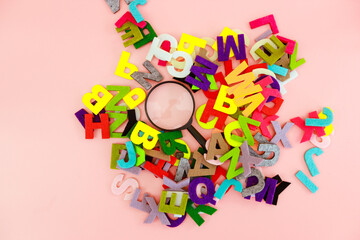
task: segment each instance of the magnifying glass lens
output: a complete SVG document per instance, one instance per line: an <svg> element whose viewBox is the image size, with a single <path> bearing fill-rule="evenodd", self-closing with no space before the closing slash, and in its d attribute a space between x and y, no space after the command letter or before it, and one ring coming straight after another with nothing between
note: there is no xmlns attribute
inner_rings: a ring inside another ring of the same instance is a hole
<svg viewBox="0 0 360 240"><path fill-rule="evenodd" d="M148 97L146 105L147 113L149 119L153 124L162 129L169 130L173 130L181 128L185 126L189 121L192 117L194 110L194 102L192 97L189 91L183 86L177 83L167 82L166 84L162 84L154 87L151 93Z"/></svg>

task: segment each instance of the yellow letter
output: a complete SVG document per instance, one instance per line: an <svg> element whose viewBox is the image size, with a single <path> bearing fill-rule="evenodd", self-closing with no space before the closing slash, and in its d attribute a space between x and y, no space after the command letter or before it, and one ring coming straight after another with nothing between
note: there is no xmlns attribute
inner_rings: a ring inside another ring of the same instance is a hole
<svg viewBox="0 0 360 240"><path fill-rule="evenodd" d="M214 107L215 110L223 112L230 115L235 113L237 110L237 108L235 104L234 103L233 99L228 98L227 95L227 90L229 87L222 85L219 91ZM224 107L224 103L226 103L230 106L228 107Z"/></svg>
<svg viewBox="0 0 360 240"><path fill-rule="evenodd" d="M95 85L92 89L92 91L93 92L84 94L82 98L82 101L86 107L88 107L94 114L98 114L107 104L111 99L112 99L113 95L100 85ZM92 104L91 100L93 99L97 102L96 104ZM102 93L103 95L101 98L98 93Z"/></svg>
<svg viewBox="0 0 360 240"><path fill-rule="evenodd" d="M146 96L146 94L144 90L140 88L135 88L132 90L127 94L123 97L124 102L125 102L130 109L133 109L145 100ZM137 99L135 100L132 98L136 95L137 95Z"/></svg>
<svg viewBox="0 0 360 240"><path fill-rule="evenodd" d="M154 148L158 140L158 134L160 134L160 132L144 123L140 121L138 121L134 129L131 134L130 139L133 143L138 145L143 144L143 148L150 150ZM144 134L141 136L139 136L141 131Z"/></svg>
<svg viewBox="0 0 360 240"><path fill-rule="evenodd" d="M206 40L195 37L194 36L183 33L180 40L178 47L178 51L182 51L186 52L191 55L194 51L195 50L195 46L197 46L201 48L205 48L207 42L206 41ZM185 48L185 44L186 42L189 46Z"/></svg>
<svg viewBox="0 0 360 240"><path fill-rule="evenodd" d="M133 80L133 79L130 75L135 72L139 70L138 69L134 64L128 62L128 61L130 57L130 53L125 51L123 51L117 67L115 73L115 75L131 80ZM130 72L129 73L125 73L126 68L130 70Z"/></svg>

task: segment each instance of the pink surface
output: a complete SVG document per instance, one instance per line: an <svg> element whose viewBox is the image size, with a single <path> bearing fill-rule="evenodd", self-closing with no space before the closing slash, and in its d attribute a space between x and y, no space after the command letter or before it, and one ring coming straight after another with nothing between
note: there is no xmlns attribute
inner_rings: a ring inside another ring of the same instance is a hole
<svg viewBox="0 0 360 240"><path fill-rule="evenodd" d="M121 37L114 29L114 24L129 7L121 0L121 11L114 15L103 0L90 1L80 0L45 1L3 0L0 4L0 46L1 116L0 219L0 239L8 240L17 239L108 239L193 239L197 238L228 239L360 239L360 189L357 185L360 163L358 155L352 148L357 146L359 130L359 113L357 109L359 80L357 74L360 51L360 0L287 1L273 0L246 1L184 0L180 1L150 0L138 9L146 20L150 22L158 34L167 33L179 38L183 32L197 36L210 36L214 38L225 26L240 29L250 35L253 44L254 39L266 30L266 26L251 30L247 22L273 13L281 35L299 42L298 57L305 57L307 63L297 69L299 78L286 85L287 93L284 97L285 101L279 113L279 121L283 123L296 116L306 117L309 112L328 106L334 111L336 133L332 138L332 143L315 162L320 172L318 176L311 178L320 189L313 195L294 177L298 169L310 176L303 157L312 144L308 142L301 144L302 131L294 126L289 136L293 149L285 149L281 146L281 157L276 165L263 171L267 177L279 173L283 179L293 184L280 195L277 207L242 198L240 193L233 190L217 204L218 211L212 216L204 216L206 221L200 229L190 218L176 230L161 225L158 219L151 225L142 224L148 214L129 207L129 202L111 193L111 184L116 175L124 172L110 169L111 143L126 141L117 139L101 140L97 131L94 140L84 140L84 130L73 114L82 107L81 97L96 84L137 86L137 84L114 75L123 47ZM144 171L138 179L142 189L154 195L158 202L160 196L161 180ZM127 49L132 52L131 61L144 71L142 64L150 44L136 51L132 46ZM196 143L187 131L183 131L186 141L195 149ZM199 91L196 95L198 107L206 100ZM210 135L210 131L202 131L207 139ZM142 119L146 116L141 105ZM166 68L161 68L162 73L166 74ZM126 178L133 175L125 173Z"/></svg>

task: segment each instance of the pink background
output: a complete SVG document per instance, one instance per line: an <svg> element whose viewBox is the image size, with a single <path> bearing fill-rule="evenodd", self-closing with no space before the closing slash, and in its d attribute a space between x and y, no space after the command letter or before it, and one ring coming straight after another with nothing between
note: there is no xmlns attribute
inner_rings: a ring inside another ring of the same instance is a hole
<svg viewBox="0 0 360 240"><path fill-rule="evenodd" d="M320 189L312 195L294 176L299 169L310 176L302 155L311 147L311 143L299 143L303 132L294 126L289 135L293 148L282 150L279 162L274 166L263 171L267 177L279 173L283 179L293 184L280 195L277 207L241 198L240 194L232 190L217 205L218 211L212 216L204 216L206 221L200 229L189 217L179 228L171 229L160 224L158 219L151 225L142 224L148 214L129 207L129 202L111 193L110 186L115 176L123 171L110 170L111 144L125 142L117 139L101 140L97 131L95 140L85 140L83 129L74 116L74 112L83 107L81 100L83 94L90 91L93 85L129 85L136 87L135 83L113 75L123 48L121 37L114 29L114 23L129 7L121 0L121 11L114 15L103 0L90 1L2 0L0 4L0 63L1 99L0 190L0 239L8 240L15 239L137 239L141 238L176 239L192 238L291 239L360 239L360 189L357 184L360 165L358 155L350 154L350 147L357 147L359 129L357 121L360 117L355 105L357 98L359 84L357 74L360 51L358 45L360 41L360 0L322 0L304 1L272 0L245 1L185 0L180 1L152 0L138 9L159 34L168 33L179 39L183 32L200 37L214 37L226 26L243 30L252 40L267 28L250 30L248 22L271 13L275 15L281 35L296 39L299 44L298 57L305 57L307 63L296 70L301 76L286 86L285 103L279 113L282 124L295 116L305 117L307 113L328 106L333 109L335 117L334 125L336 132L331 145L315 162L321 174L311 179ZM159 199L162 182L144 171L140 176L136 176L142 189ZM126 50L132 52L131 61L144 70L141 65L150 45L135 51L132 45ZM184 131L186 141L195 149L195 141ZM204 98L198 95L198 106ZM211 133L203 131L204 136L209 137ZM160 69L167 76L166 69Z"/></svg>

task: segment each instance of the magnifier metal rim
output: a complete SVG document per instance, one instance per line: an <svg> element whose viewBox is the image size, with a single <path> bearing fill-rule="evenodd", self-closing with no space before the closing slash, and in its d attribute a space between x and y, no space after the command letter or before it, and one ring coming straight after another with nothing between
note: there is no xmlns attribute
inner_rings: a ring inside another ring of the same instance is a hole
<svg viewBox="0 0 360 240"><path fill-rule="evenodd" d="M151 123L151 124L160 129L166 131L175 131L179 130L186 129L188 125L192 123L193 118L195 111L195 101L194 97L192 93L187 87L180 83L175 81L164 81L166 82L162 82L151 88L151 89L147 95L145 101L145 112L148 119ZM175 129L168 129L162 128L157 125L153 122L149 116L147 108L148 99L151 94L153 91L153 90L162 85L167 83L176 84L177 84L181 86L186 90L187 90L190 95L192 99L193 105L193 110L191 116L191 117L187 123L180 127Z"/></svg>

